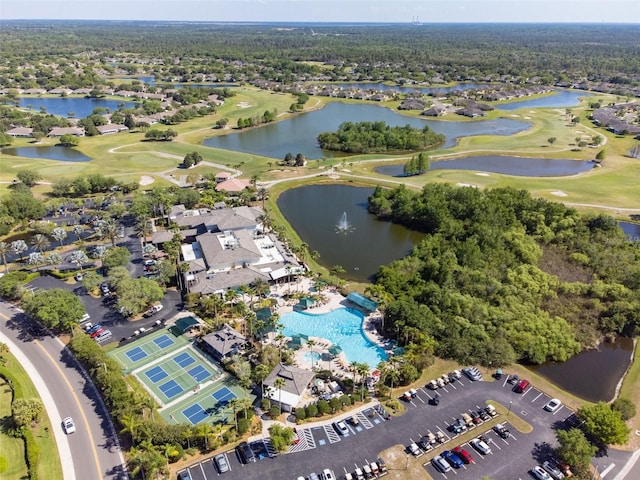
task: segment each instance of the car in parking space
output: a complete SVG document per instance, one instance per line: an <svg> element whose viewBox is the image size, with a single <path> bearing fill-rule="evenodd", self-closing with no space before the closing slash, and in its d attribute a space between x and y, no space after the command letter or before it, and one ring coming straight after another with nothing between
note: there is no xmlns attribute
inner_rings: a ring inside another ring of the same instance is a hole
<svg viewBox="0 0 640 480"><path fill-rule="evenodd" d="M443 433L442 431L438 430L436 433L436 439L438 443L444 443L448 440L447 439Z"/></svg>
<svg viewBox="0 0 640 480"><path fill-rule="evenodd" d="M541 467L539 466L535 466L531 469L531 473L536 479L541 480L552 480L551 476Z"/></svg>
<svg viewBox="0 0 640 480"><path fill-rule="evenodd" d="M440 402L441 396L437 393L432 397L430 398L429 403L430 404L436 406L438 406Z"/></svg>
<svg viewBox="0 0 640 480"><path fill-rule="evenodd" d="M364 473L365 479L369 479L373 478L373 473L371 468L370 465L365 463L362 468L362 469Z"/></svg>
<svg viewBox="0 0 640 480"><path fill-rule="evenodd" d="M477 413L480 418L482 421L486 421L490 419L492 417L484 410L479 410Z"/></svg>
<svg viewBox="0 0 640 480"><path fill-rule="evenodd" d="M530 385L529 381L524 379L523 379L515 386L514 391L516 393L523 393Z"/></svg>
<svg viewBox="0 0 640 480"><path fill-rule="evenodd" d="M449 383L450 382L450 378L448 377L449 376L444 374L439 377L445 385Z"/></svg>
<svg viewBox="0 0 640 480"><path fill-rule="evenodd" d="M422 452L418 446L415 442L412 442L407 448L409 452L413 455L417 457L417 456L421 455Z"/></svg>
<svg viewBox="0 0 640 480"><path fill-rule="evenodd" d="M482 376L481 373L477 367L466 367L462 369L462 371L470 380L474 381L478 381L482 380Z"/></svg>
<svg viewBox="0 0 640 480"><path fill-rule="evenodd" d="M214 462L216 466L219 473L221 474L229 471L230 469L229 464L225 455L221 453L221 454L216 455L214 458Z"/></svg>
<svg viewBox="0 0 640 480"><path fill-rule="evenodd" d="M436 469L442 473L446 473L450 471L451 467L447 461L442 457L442 456L438 455L432 459L432 464Z"/></svg>
<svg viewBox="0 0 640 480"><path fill-rule="evenodd" d="M435 390L439 388L439 387L436 381L435 380L431 380L426 386L428 388L432 390Z"/></svg>
<svg viewBox="0 0 640 480"><path fill-rule="evenodd" d="M436 379L435 380L439 388L443 388L445 385L445 384L441 377L439 377Z"/></svg>
<svg viewBox="0 0 640 480"><path fill-rule="evenodd" d="M417 392L414 388L410 388L412 389L409 389L409 394L410 394L412 398L416 398L417 396Z"/></svg>
<svg viewBox="0 0 640 480"><path fill-rule="evenodd" d="M100 327L94 330L89 334L91 338L94 338L98 336L104 332L105 330L105 328L101 326L97 326Z"/></svg>
<svg viewBox="0 0 640 480"><path fill-rule="evenodd" d="M357 416L358 415L352 415L348 420L348 421L352 426L357 427L360 425L360 422Z"/></svg>
<svg viewBox="0 0 640 480"><path fill-rule="evenodd" d="M90 319L90 315L87 313L85 313L81 318L78 323L82 323L88 321Z"/></svg>
<svg viewBox="0 0 640 480"><path fill-rule="evenodd" d="M93 324L88 324L85 328L86 333L90 335L91 334L102 327L100 324L92 325Z"/></svg>
<svg viewBox="0 0 640 480"><path fill-rule="evenodd" d="M553 398L547 402L543 408L547 411L553 413L554 413L562 407L562 403L559 399Z"/></svg>
<svg viewBox="0 0 640 480"><path fill-rule="evenodd" d="M470 464L473 460L472 456L470 455L468 451L459 446L456 447L451 450L466 464Z"/></svg>
<svg viewBox="0 0 640 480"><path fill-rule="evenodd" d="M401 399L407 402L411 402L412 400L411 392L407 391L402 394Z"/></svg>
<svg viewBox="0 0 640 480"><path fill-rule="evenodd" d="M156 304L158 305L154 305L151 307L146 311L145 310L144 316L148 317L153 315L159 312L163 309L163 305L161 304Z"/></svg>
<svg viewBox="0 0 640 480"><path fill-rule="evenodd" d="M241 462L245 464L256 462L256 458L251 448L247 442L241 442L236 448L236 452Z"/></svg>
<svg viewBox="0 0 640 480"><path fill-rule="evenodd" d="M321 475L322 480L336 480L335 474L329 469L324 469Z"/></svg>
<svg viewBox="0 0 640 480"><path fill-rule="evenodd" d="M487 455L492 453L491 449L489 446L485 441L478 438L476 438L469 441L470 445L476 450L483 455Z"/></svg>
<svg viewBox="0 0 640 480"><path fill-rule="evenodd" d="M565 478L565 476L562 472L558 467L558 466L548 460L547 460L543 462L542 466L550 475L553 479L557 480L561 480Z"/></svg>
<svg viewBox="0 0 640 480"><path fill-rule="evenodd" d="M432 449L433 448L432 444L430 440L427 436L422 436L420 440L417 443L420 448L426 452L427 451Z"/></svg>
<svg viewBox="0 0 640 480"><path fill-rule="evenodd" d="M510 436L510 432L503 424L499 423L493 427L494 432L496 432L501 438L505 439L509 437Z"/></svg>
<svg viewBox="0 0 640 480"><path fill-rule="evenodd" d="M379 469L381 474L385 474L388 473L388 468L387 470L386 462L380 457L378 457L376 461L376 463Z"/></svg>
<svg viewBox="0 0 640 480"><path fill-rule="evenodd" d="M483 419L482 419L480 414L481 413L472 411L471 413L470 411L470 416L474 425L478 425L482 423Z"/></svg>
<svg viewBox="0 0 640 480"><path fill-rule="evenodd" d="M446 450L442 453L442 457L444 457L447 462L452 466L457 469L461 468L463 466L463 462L462 461L456 454L451 451L447 450Z"/></svg>
<svg viewBox="0 0 640 480"><path fill-rule="evenodd" d="M460 371L456 369L448 374L449 378L453 381L453 379L457 380L461 378L462 375Z"/></svg>
<svg viewBox="0 0 640 480"><path fill-rule="evenodd" d="M518 375L511 375L513 376L509 377L508 382L509 384L513 385L517 384L520 380Z"/></svg>
<svg viewBox="0 0 640 480"><path fill-rule="evenodd" d="M333 423L334 428L337 432L338 433L343 436L348 435L349 431L344 421L339 421Z"/></svg>
<svg viewBox="0 0 640 480"><path fill-rule="evenodd" d="M468 413L465 412L461 414L462 419L465 423L467 427L471 427L475 425L472 418Z"/></svg>
<svg viewBox="0 0 640 480"><path fill-rule="evenodd" d="M65 417L62 422L63 428L66 434L71 434L76 432L76 427L72 417Z"/></svg>
<svg viewBox="0 0 640 480"><path fill-rule="evenodd" d="M485 408L485 412L492 417L498 416L497 415L498 413L494 406L492 404L488 404Z"/></svg>
<svg viewBox="0 0 640 480"><path fill-rule="evenodd" d="M178 473L178 480L191 480L191 477L187 469L183 471Z"/></svg>
<svg viewBox="0 0 640 480"><path fill-rule="evenodd" d="M314 472L312 472L308 475L307 480L320 480L318 475Z"/></svg>

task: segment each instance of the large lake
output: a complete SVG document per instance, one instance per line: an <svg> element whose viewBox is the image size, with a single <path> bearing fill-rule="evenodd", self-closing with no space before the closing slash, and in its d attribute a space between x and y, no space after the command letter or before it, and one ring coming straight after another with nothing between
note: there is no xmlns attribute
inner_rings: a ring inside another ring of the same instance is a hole
<svg viewBox="0 0 640 480"><path fill-rule="evenodd" d="M551 159L503 156L473 156L431 162L429 170L466 170L498 173L507 175L535 177L558 176L567 176L590 170L594 167L594 163L587 161L560 159ZM404 177L404 165L399 163L394 165L386 165L374 168L377 173L398 177Z"/></svg>
<svg viewBox="0 0 640 480"><path fill-rule="evenodd" d="M496 110L510 111L525 108L565 108L577 106L580 104L579 99L584 97L593 96L590 93L582 91L557 90L556 92L548 96L531 99L527 99L516 101L509 103L495 105Z"/></svg>
<svg viewBox="0 0 640 480"><path fill-rule="evenodd" d="M277 201L278 207L302 240L308 244L310 251L317 250L320 254L319 263L328 268L339 265L345 268L346 272L343 277L347 279L366 282L371 280L381 266L406 256L423 235L391 222L381 221L367 211L367 199L375 189L333 184L331 185L312 185L291 189L282 193ZM337 226L345 213L350 228L346 231L339 231Z"/></svg>
<svg viewBox="0 0 640 480"><path fill-rule="evenodd" d="M427 87L411 85L406 85L402 86L396 85L388 85L380 83L366 82L359 82L357 83L347 83L329 84L329 86L334 85L346 89L353 88L361 90L395 91L405 93L418 91L428 94L444 94L455 91L464 91L472 89L486 88L487 84L467 83L462 83L450 86L434 87Z"/></svg>
<svg viewBox="0 0 640 480"><path fill-rule="evenodd" d="M446 140L442 148L453 147L459 137L482 135L495 135L508 136L528 129L531 125L526 122L503 118L492 120L468 121L453 122L428 120L421 118L403 116L390 109L370 104L350 104L338 102L332 102L319 110L298 115L283 121L244 131L204 139L204 145L211 147L260 155L273 158L282 159L289 152L295 156L298 152L310 159L333 157L335 153L322 150L318 147L317 137L321 132L336 131L342 122L384 121L391 126L403 126L408 124L416 128L423 128L426 124L433 130L446 136Z"/></svg>
<svg viewBox="0 0 640 480"><path fill-rule="evenodd" d="M119 105L124 104L125 108L130 108L135 107L135 103L130 101L116 100L100 98L100 99L81 97L21 97L19 106L37 111L44 107L47 113L63 117L68 117L71 111L76 118L83 118L92 114L95 108L106 108L113 112L119 109Z"/></svg>

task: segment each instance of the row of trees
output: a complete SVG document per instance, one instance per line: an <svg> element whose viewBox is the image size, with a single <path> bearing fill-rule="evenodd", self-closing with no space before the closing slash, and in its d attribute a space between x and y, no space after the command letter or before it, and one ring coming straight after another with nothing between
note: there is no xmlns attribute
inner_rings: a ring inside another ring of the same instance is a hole
<svg viewBox="0 0 640 480"><path fill-rule="evenodd" d="M237 122L237 126L239 129L248 128L256 126L263 124L270 123L277 119L277 109L270 111L265 111L261 116L259 115L253 117L239 118Z"/></svg>
<svg viewBox="0 0 640 480"><path fill-rule="evenodd" d="M417 157L413 156L411 158L404 166L403 172L405 176L411 176L420 175L424 173L429 170L430 166L430 160L427 154L422 151Z"/></svg>
<svg viewBox="0 0 640 480"><path fill-rule="evenodd" d="M370 292L385 305L384 332L414 350L428 352L466 364L501 365L523 360L534 363L550 360L563 361L592 344L604 333L635 335L640 325L636 313L640 307L638 296L640 269L636 245L628 242L614 219L606 215L584 216L561 204L533 198L525 191L510 189L481 190L432 183L416 194L403 186L388 191L378 187L369 200L369 210L376 215L424 232L425 236L408 257L381 268ZM593 306L587 311L579 307L584 301Z"/></svg>
<svg viewBox="0 0 640 480"><path fill-rule="evenodd" d="M178 136L177 132L171 129L164 130L156 129L152 129L145 132L145 139L152 141L171 141Z"/></svg>
<svg viewBox="0 0 640 480"><path fill-rule="evenodd" d="M422 129L413 128L409 125L402 127L392 127L381 121L376 122L345 122L341 124L336 132L326 132L318 135L318 142L322 149L352 153L400 152L426 149L444 142L444 136L430 130L426 124Z"/></svg>

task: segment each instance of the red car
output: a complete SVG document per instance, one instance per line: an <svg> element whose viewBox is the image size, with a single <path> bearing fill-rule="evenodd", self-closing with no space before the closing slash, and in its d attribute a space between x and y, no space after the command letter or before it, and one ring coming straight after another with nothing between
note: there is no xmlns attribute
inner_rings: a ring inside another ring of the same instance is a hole
<svg viewBox="0 0 640 480"><path fill-rule="evenodd" d="M453 448L453 452L466 464L470 464L473 460L469 452L463 449L459 446Z"/></svg>
<svg viewBox="0 0 640 480"><path fill-rule="evenodd" d="M99 335L105 331L104 327L101 327L90 333L90 337L93 338L97 337Z"/></svg>

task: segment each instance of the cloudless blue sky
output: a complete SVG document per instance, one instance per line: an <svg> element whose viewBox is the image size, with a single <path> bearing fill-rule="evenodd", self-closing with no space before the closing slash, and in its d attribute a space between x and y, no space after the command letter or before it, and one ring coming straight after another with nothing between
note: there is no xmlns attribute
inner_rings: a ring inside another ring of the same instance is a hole
<svg viewBox="0 0 640 480"><path fill-rule="evenodd" d="M640 0L155 0L154 0L0 0L0 19L72 19L210 21L231 22L235 21L258 22L410 22L417 17L424 23L459 22L471 23L480 22L532 22L640 23Z"/></svg>

